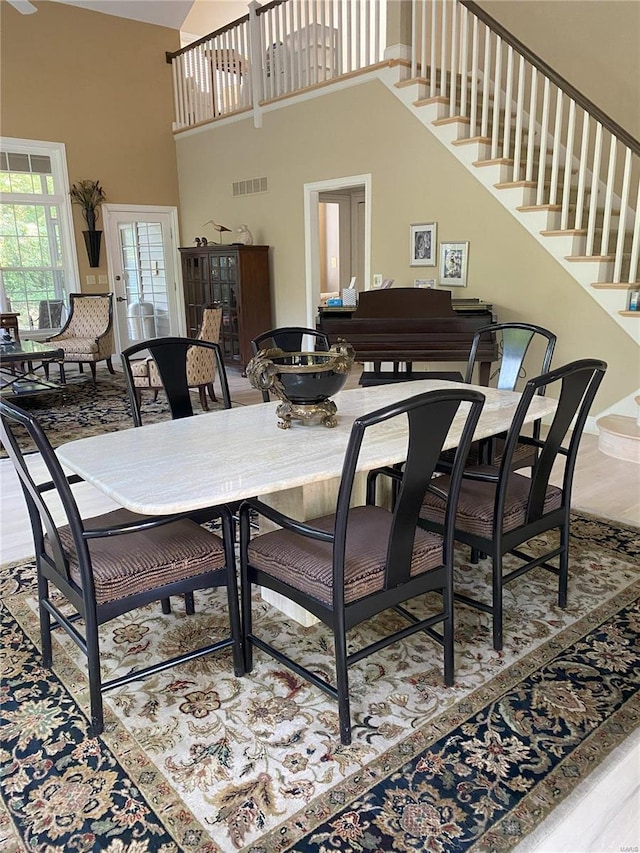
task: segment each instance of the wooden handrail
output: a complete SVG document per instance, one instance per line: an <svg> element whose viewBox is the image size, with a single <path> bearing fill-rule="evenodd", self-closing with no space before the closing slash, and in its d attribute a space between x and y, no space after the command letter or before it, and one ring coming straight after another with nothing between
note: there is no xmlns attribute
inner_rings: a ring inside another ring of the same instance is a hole
<svg viewBox="0 0 640 853"><path fill-rule="evenodd" d="M289 0L270 0L272 1L262 6L259 6L256 10L256 15L259 16L264 14L274 8L286 2L289 2Z"/></svg>
<svg viewBox="0 0 640 853"><path fill-rule="evenodd" d="M249 13L243 16L219 29L189 44L177 51L173 52L166 52L166 63L170 65L173 59L208 41L213 38L235 28L241 24L249 21Z"/></svg>
<svg viewBox="0 0 640 853"><path fill-rule="evenodd" d="M464 6L474 15L484 23L504 41L512 47L582 108L589 113L621 142L633 151L636 155L640 155L640 142L571 84L507 30L496 20L472 0L459 0L460 4Z"/></svg>

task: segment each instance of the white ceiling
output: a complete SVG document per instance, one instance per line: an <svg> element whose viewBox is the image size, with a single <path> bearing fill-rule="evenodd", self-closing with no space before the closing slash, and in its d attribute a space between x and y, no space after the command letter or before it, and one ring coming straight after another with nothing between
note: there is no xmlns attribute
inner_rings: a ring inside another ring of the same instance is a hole
<svg viewBox="0 0 640 853"><path fill-rule="evenodd" d="M174 29L181 29L184 22L194 4L194 0L55 0L61 2L116 16L159 25Z"/></svg>

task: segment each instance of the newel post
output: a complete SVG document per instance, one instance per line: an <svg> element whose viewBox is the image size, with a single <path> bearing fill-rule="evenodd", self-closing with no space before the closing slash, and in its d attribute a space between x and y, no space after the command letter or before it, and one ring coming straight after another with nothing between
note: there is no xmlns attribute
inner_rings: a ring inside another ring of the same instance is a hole
<svg viewBox="0 0 640 853"><path fill-rule="evenodd" d="M249 35L250 57L250 82L254 121L254 127L262 128L262 111L260 105L263 99L263 53L260 18L257 11L262 6L255 0L249 3Z"/></svg>

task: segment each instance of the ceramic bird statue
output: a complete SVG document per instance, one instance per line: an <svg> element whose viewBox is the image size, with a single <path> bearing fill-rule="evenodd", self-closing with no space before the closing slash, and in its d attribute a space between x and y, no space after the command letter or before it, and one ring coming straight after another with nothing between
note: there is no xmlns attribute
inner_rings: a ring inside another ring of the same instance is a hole
<svg viewBox="0 0 640 853"><path fill-rule="evenodd" d="M212 219L204 223L203 227L210 225L220 234L220 242L222 242L222 232L231 232L231 229L223 225L218 224Z"/></svg>
<svg viewBox="0 0 640 853"><path fill-rule="evenodd" d="M245 224L241 224L237 230L238 238L238 242L242 243L245 245L253 245L253 236L251 232Z"/></svg>

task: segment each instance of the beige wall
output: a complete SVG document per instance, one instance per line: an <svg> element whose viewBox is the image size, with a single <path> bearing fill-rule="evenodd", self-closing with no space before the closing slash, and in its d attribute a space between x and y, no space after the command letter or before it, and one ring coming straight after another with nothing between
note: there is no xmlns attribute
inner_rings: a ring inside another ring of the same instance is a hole
<svg viewBox="0 0 640 853"><path fill-rule="evenodd" d="M367 173L372 173L372 270L394 279L396 286L411 285L415 277L430 277L434 269L409 267L409 223L437 221L438 241L466 240L470 242L469 285L453 294L480 298L493 303L500 320L527 320L555 330L559 339L555 364L586 356L605 358L611 367L596 405L599 411L632 392L638 382L638 348L543 248L529 235L379 81L328 94L264 114L262 129L255 129L250 119L178 136L177 145L184 241L189 245L210 217L234 229L246 222L258 243L271 244L275 318L277 325L305 323L305 294L303 184ZM266 194L232 198L232 181L267 175L270 188Z"/></svg>
<svg viewBox="0 0 640 853"><path fill-rule="evenodd" d="M640 0L479 0L479 5L497 20L553 68L636 138L640 138Z"/></svg>
<svg viewBox="0 0 640 853"><path fill-rule="evenodd" d="M52 2L36 2L38 12L23 16L7 3L2 1L0 48L0 131L3 136L65 142L70 183L85 179L99 179L111 203L178 205L178 189L174 141L171 129L173 114L171 71L165 60L165 51L179 49L179 33L170 29L119 18ZM100 269L89 269L82 233L85 224L76 205L73 209L82 291L104 291L104 285L86 286L86 275L106 273L106 254L103 248Z"/></svg>

